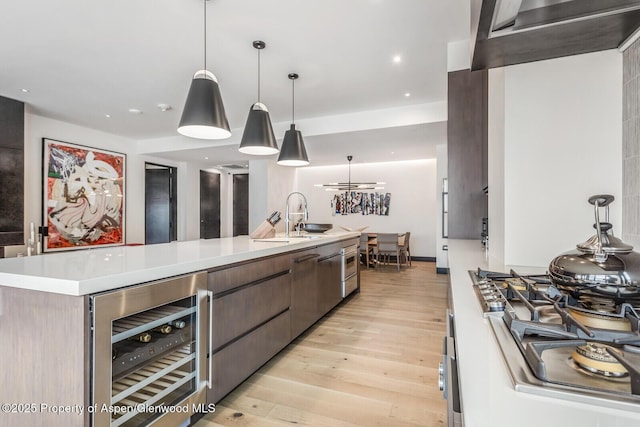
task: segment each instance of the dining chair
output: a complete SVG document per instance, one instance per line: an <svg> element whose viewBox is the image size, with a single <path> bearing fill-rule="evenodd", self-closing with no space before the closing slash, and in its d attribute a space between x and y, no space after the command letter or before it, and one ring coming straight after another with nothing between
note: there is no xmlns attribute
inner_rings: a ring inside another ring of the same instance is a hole
<svg viewBox="0 0 640 427"><path fill-rule="evenodd" d="M399 247L401 256L404 257L405 263L411 266L410 243L410 232L406 232L406 233L398 238L399 242Z"/></svg>
<svg viewBox="0 0 640 427"><path fill-rule="evenodd" d="M369 244L369 235L366 233L361 233L360 238L360 244L359 253L365 255L365 264L368 269L370 264L373 259L374 253L374 247Z"/></svg>
<svg viewBox="0 0 640 427"><path fill-rule="evenodd" d="M390 255L395 255L396 259L396 263L398 271L400 270L400 247L398 241L398 233L378 233L376 238L377 242L376 253L378 262L376 266L385 260L387 264L390 264Z"/></svg>

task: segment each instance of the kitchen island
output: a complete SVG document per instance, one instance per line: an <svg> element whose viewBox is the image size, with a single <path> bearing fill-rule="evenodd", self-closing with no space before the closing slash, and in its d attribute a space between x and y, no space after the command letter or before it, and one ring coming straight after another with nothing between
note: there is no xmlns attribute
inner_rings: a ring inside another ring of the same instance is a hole
<svg viewBox="0 0 640 427"><path fill-rule="evenodd" d="M336 232L329 234L308 235L286 238L281 236L271 239L252 239L247 236L228 238L175 242L165 244L134 246L120 246L65 252L52 253L40 256L0 259L0 286L5 286L61 294L78 296L116 289L127 286L208 269L259 258L317 246L359 237L360 232Z"/></svg>
<svg viewBox="0 0 640 427"><path fill-rule="evenodd" d="M162 426L177 426L191 415L204 412L252 373L342 300L340 263L344 249L357 245L359 233L344 233L255 240L246 236L143 246L123 246L0 260L0 358L4 363L0 378L4 386L0 394L3 410L0 414L0 425L65 426L124 426L145 425L150 418ZM150 414L148 408L159 404L176 408L189 407L188 412ZM167 332L158 331L169 325L175 326ZM114 415L112 408L122 412Z"/></svg>
<svg viewBox="0 0 640 427"><path fill-rule="evenodd" d="M469 427L502 426L537 427L544 425L554 426L613 427L640 425L640 407L623 410L540 395L528 392L516 391L512 378L488 320L483 317L483 311L474 291L468 271L480 268L493 271L509 271L509 267L493 261L481 247L480 241L470 240L449 240L449 260L452 307L455 318L455 339L464 426ZM524 273L540 273L541 268L513 267Z"/></svg>

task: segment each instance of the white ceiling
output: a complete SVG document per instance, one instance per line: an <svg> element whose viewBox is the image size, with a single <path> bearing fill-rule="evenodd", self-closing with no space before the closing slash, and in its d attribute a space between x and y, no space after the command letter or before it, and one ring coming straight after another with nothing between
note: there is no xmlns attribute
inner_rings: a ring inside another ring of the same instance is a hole
<svg viewBox="0 0 640 427"><path fill-rule="evenodd" d="M264 40L268 46L261 52L261 101L268 106L279 142L292 117L291 82L286 76L293 71L301 75L295 84L295 114L313 165L340 163L351 153L355 162L385 161L433 155L433 144L445 141L447 128L442 121L379 128L373 124L349 132L316 132L308 137L299 123L321 122L327 117L445 102L446 98L447 43L469 38L469 0L212 0L207 2L207 68L218 77L233 136L231 140L204 143L176 135L176 129L193 73L203 67L203 0L118 0L102 2L79 0L0 1L0 95L24 101L32 113L116 134L149 144L151 139L175 137L174 147L156 155L177 160L199 161L212 166L243 161L250 157L238 154L237 148L250 106L257 101L257 53L251 41ZM156 106L161 103L172 105L172 109L164 113ZM136 116L127 111L132 107L144 112ZM400 64L392 61L394 55L402 56Z"/></svg>

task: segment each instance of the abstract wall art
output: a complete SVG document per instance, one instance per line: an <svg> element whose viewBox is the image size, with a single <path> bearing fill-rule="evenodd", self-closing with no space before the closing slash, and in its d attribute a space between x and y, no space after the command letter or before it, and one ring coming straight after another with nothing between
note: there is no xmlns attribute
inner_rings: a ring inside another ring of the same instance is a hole
<svg viewBox="0 0 640 427"><path fill-rule="evenodd" d="M44 239L43 248L45 252L88 248L92 247L121 245L125 244L125 189L126 155L110 151L43 138L43 224L47 229L47 235Z"/></svg>
<svg viewBox="0 0 640 427"><path fill-rule="evenodd" d="M391 193L365 192L346 192L335 194L331 201L332 215L344 215L353 214L389 216Z"/></svg>

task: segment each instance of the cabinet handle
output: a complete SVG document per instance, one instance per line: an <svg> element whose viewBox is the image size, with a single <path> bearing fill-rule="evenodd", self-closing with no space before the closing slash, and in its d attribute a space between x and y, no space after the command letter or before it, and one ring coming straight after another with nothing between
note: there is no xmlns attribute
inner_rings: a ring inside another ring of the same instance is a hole
<svg viewBox="0 0 640 427"><path fill-rule="evenodd" d="M304 256L296 259L295 258L294 263L301 263L307 261L311 259L317 258L321 255L317 254L311 254Z"/></svg>
<svg viewBox="0 0 640 427"><path fill-rule="evenodd" d="M208 351L209 357L208 370L207 387L212 390L212 380L213 348L213 329L212 325L213 319L213 291L207 291L208 303L208 341Z"/></svg>
<svg viewBox="0 0 640 427"><path fill-rule="evenodd" d="M341 255L339 252L337 253L323 257L318 259L318 263L322 262L335 257Z"/></svg>

